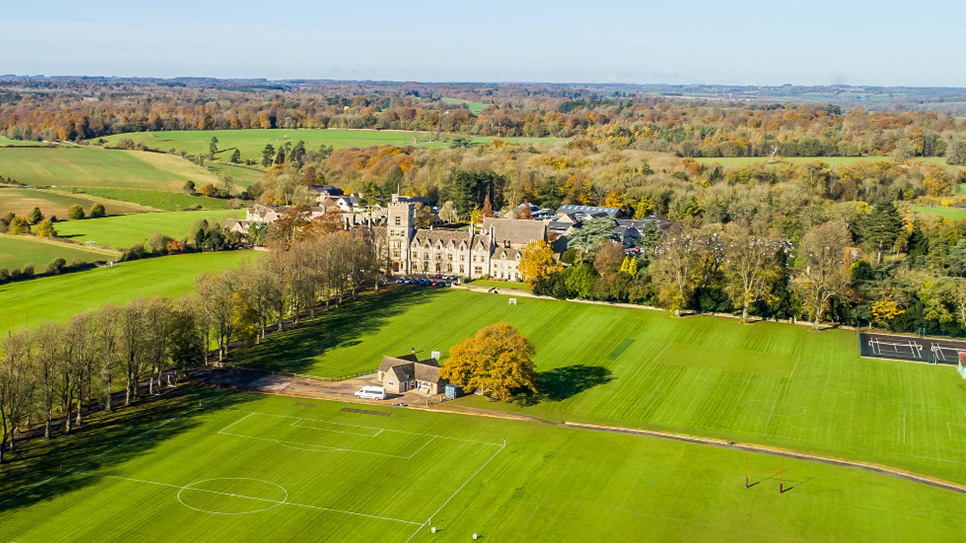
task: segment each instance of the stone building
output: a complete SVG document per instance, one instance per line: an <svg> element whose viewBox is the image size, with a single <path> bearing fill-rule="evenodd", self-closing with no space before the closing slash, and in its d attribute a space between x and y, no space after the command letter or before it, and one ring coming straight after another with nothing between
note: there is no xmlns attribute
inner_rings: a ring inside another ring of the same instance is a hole
<svg viewBox="0 0 966 543"><path fill-rule="evenodd" d="M467 230L417 229L415 225L415 214L414 203L395 200L388 207L386 229L391 273L395 275L422 275L449 274L473 279L488 276L494 278L514 281L522 279L519 269L519 263L524 247L531 241L547 241L546 223L542 221L486 218L482 228L472 227Z"/></svg>

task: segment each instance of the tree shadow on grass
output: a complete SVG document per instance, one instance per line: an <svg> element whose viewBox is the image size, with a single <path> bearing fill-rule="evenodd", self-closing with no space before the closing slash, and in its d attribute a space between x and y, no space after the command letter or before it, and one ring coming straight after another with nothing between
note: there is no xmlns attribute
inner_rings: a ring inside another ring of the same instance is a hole
<svg viewBox="0 0 966 543"><path fill-rule="evenodd" d="M531 406L548 401L555 402L565 400L589 389L606 384L613 380L612 372L607 367L580 365L571 365L557 368L537 374L536 382L537 394L529 393L518 394L511 400L521 406Z"/></svg>
<svg viewBox="0 0 966 543"><path fill-rule="evenodd" d="M250 349L241 349L231 355L230 362L255 369L301 373L305 373L318 363L318 358L333 349L353 346L362 342L358 338L375 332L387 324L390 318L409 311L413 306L429 303L442 293L440 289L412 287L398 287L377 293L367 293L351 300L346 300L338 307L318 313L316 317L303 319L296 328L286 329L281 332L271 332L263 343ZM360 360L355 372L375 368L381 362L381 358L370 360ZM312 373L327 377L335 377L316 370ZM389 355L399 355L408 353L383 353Z"/></svg>
<svg viewBox="0 0 966 543"><path fill-rule="evenodd" d="M114 412L89 415L84 424L67 435L57 433L49 442L39 438L19 444L14 455L5 456L5 463L0 466L0 514L22 509L95 484L101 479L88 474L119 465L148 453L165 441L190 431L204 422L200 417L247 402L254 397L241 393L209 390L195 386L185 386L162 397L148 397L131 406L117 408Z"/></svg>

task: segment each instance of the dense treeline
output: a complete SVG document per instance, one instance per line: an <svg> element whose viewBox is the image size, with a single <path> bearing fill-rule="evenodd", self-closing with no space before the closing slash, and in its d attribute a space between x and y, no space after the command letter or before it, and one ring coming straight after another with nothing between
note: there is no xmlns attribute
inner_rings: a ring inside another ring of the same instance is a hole
<svg viewBox="0 0 966 543"><path fill-rule="evenodd" d="M438 131L481 136L584 137L595 143L606 142L614 147L673 152L683 156L727 157L750 156L832 156L895 155L903 158L945 156L953 142L966 140L964 122L944 113L917 111L885 111L845 110L836 105L724 102L701 100L684 101L617 91L606 94L592 89L550 88L504 85L474 95L464 88L410 84L370 84L322 83L254 88L234 86L171 85L146 81L95 81L47 80L38 87L24 86L24 82L10 81L0 111L0 131L11 139L73 141L126 132L257 128L340 128ZM440 101L443 92L485 100L488 107L476 115L463 104Z"/></svg>
<svg viewBox="0 0 966 543"><path fill-rule="evenodd" d="M160 297L135 299L124 306L109 304L74 316L66 323L44 323L35 329L18 332L3 340L0 371L0 463L5 452L14 450L14 437L36 423L44 423L44 436L51 439L54 416L63 416L65 434L82 423L83 406L97 406L110 412L113 394L123 385L125 406L134 401L144 392L138 386L147 379L149 394L163 389L171 372L176 376L195 363L208 364L212 346L219 360L224 360L234 342L252 346L265 338L267 329L297 325L301 317L314 314L318 305L351 294L380 277L382 266L370 231L334 232L276 248L257 261L218 274L199 276L195 293L177 300Z"/></svg>
<svg viewBox="0 0 966 543"><path fill-rule="evenodd" d="M828 221L811 226L794 246L771 236L761 224L738 223L701 225L696 220L678 224L662 234L655 231L645 237L640 255L626 255L623 247L615 241L610 218L595 219L574 235L563 261L571 265L561 270L535 250L525 253L521 266L537 294L557 297L638 303L671 309L740 314L744 320L752 315L764 318L811 320L816 328L824 321L857 325L874 325L896 331L920 331L957 336L966 332L966 221L935 220L926 224L906 223L891 203L883 200L849 229L840 221Z"/></svg>

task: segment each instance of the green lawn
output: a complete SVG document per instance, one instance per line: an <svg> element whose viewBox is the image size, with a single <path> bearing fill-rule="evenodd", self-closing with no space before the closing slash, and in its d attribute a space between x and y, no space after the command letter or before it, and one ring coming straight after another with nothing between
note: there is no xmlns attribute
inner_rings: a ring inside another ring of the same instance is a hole
<svg viewBox="0 0 966 543"><path fill-rule="evenodd" d="M18 269L29 263L34 265L35 273L43 273L50 262L58 258L63 258L68 265L75 261L82 262L92 262L100 260L115 260L119 255L113 252L89 249L84 247L58 242L40 239L30 236L20 236L0 235L0 268L9 269Z"/></svg>
<svg viewBox="0 0 966 543"><path fill-rule="evenodd" d="M99 268L57 276L40 278L23 282L0 285L0 321L5 332L9 321L12 330L22 328L27 324L32 327L44 321L66 321L73 315L89 309L95 309L106 303L122 304L133 298L160 295L176 297L193 292L196 273L219 270L236 266L240 260L255 258L261 254L249 250L181 255L147 259L120 263L116 268Z"/></svg>
<svg viewBox="0 0 966 543"><path fill-rule="evenodd" d="M260 161L265 144L270 144L277 148L287 142L293 144L302 139L308 149L317 149L323 144L337 148L350 147L366 147L384 145L416 145L432 147L446 145L445 141L435 141L435 133L421 132L329 129L322 130L312 129L297 130L291 129L246 129L241 130L183 131L130 133L105 137L112 144L122 138L131 139L153 149L185 151L190 154L208 153L211 137L217 137L220 151L215 155L218 160L226 162L235 148L240 150L242 160L249 159ZM526 143L567 141L559 138L502 138L508 141ZM478 143L499 139L488 137L476 137L471 140ZM442 140L452 137L452 135L442 135ZM0 171L4 170L0 162Z"/></svg>
<svg viewBox="0 0 966 543"><path fill-rule="evenodd" d="M957 541L966 529L966 495L857 470L800 461L786 461L786 491L779 495L777 481L766 474L752 474L750 488L744 489L744 452L664 440L512 421L372 406L387 417L343 411L347 404L183 387L174 393L86 424L72 436L30 442L11 464L0 467L0 540L33 543L61 541L140 542L310 541L407 543L469 541L475 532L483 541L512 542L589 541L741 541L746 542ZM779 458L751 455L753 469L779 470Z"/></svg>
<svg viewBox="0 0 966 543"><path fill-rule="evenodd" d="M97 198L101 201L112 200L117 203L126 202L132 202L144 206L167 211L180 211L196 205L201 206L202 209L228 209L230 200L187 195L183 193L141 189L105 188L79 188L78 192Z"/></svg>
<svg viewBox="0 0 966 543"><path fill-rule="evenodd" d="M487 288L496 287L502 289L524 290L529 291L530 289L523 282L500 281L478 280L473 280L472 282L467 284L470 286Z"/></svg>
<svg viewBox="0 0 966 543"><path fill-rule="evenodd" d="M920 206L913 206L912 209L921 214L934 214L950 219L961 219L966 218L966 209L936 207Z"/></svg>
<svg viewBox="0 0 966 543"><path fill-rule="evenodd" d="M207 169L216 175L222 172L229 174L235 184L245 188L249 187L251 184L264 178L265 172L261 171L253 170L248 167L235 166L226 162L213 162L206 163Z"/></svg>
<svg viewBox="0 0 966 543"><path fill-rule="evenodd" d="M674 319L667 312L524 298L511 307L506 296L449 289L396 289L383 296L365 296L302 327L271 336L262 346L234 355L237 362L251 366L327 376L335 376L376 367L383 356L405 354L415 347L420 353L447 352L455 344L489 324L504 321L514 324L536 345L540 395L513 403L491 402L477 395L459 401L468 405L511 411L558 421L586 421L675 431L784 447L887 464L966 483L966 382L951 367L862 359L858 357L855 332L834 329L816 333L801 325L766 323L742 325L735 319L698 316Z"/></svg>
<svg viewBox="0 0 966 543"><path fill-rule="evenodd" d="M98 246L116 248L127 248L145 241L155 232L160 232L178 240L187 235L188 229L193 222L201 218L214 222L224 223L229 218L244 218L245 210L220 210L218 211L192 211L153 213L148 213L64 222L57 224L58 235L80 242L94 241Z"/></svg>
<svg viewBox="0 0 966 543"><path fill-rule="evenodd" d="M450 98L445 97L440 100L445 103L458 104L466 105L469 111L474 114L478 114L491 105L492 104L478 103L460 99Z"/></svg>
<svg viewBox="0 0 966 543"><path fill-rule="evenodd" d="M200 185L210 182L217 183L217 178L204 169L176 156L145 152L110 150L93 147L68 148L0 148L0 172L5 177L9 176L24 184L36 186L120 188L136 188L181 192L186 181L191 180Z"/></svg>

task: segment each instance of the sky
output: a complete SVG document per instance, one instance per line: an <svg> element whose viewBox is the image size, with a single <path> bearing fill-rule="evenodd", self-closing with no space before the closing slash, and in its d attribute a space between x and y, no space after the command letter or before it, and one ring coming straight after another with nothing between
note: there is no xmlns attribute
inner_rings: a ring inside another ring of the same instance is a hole
<svg viewBox="0 0 966 543"><path fill-rule="evenodd" d="M966 86L966 1L890 0L729 1L714 0L568 1L489 0L485 2L393 1L375 0L334 2L319 0L205 2L201 0L166 0L159 2L88 0L3 1L0 10L0 74L297 79L348 79L352 80L711 84L756 85L859 85Z"/></svg>

